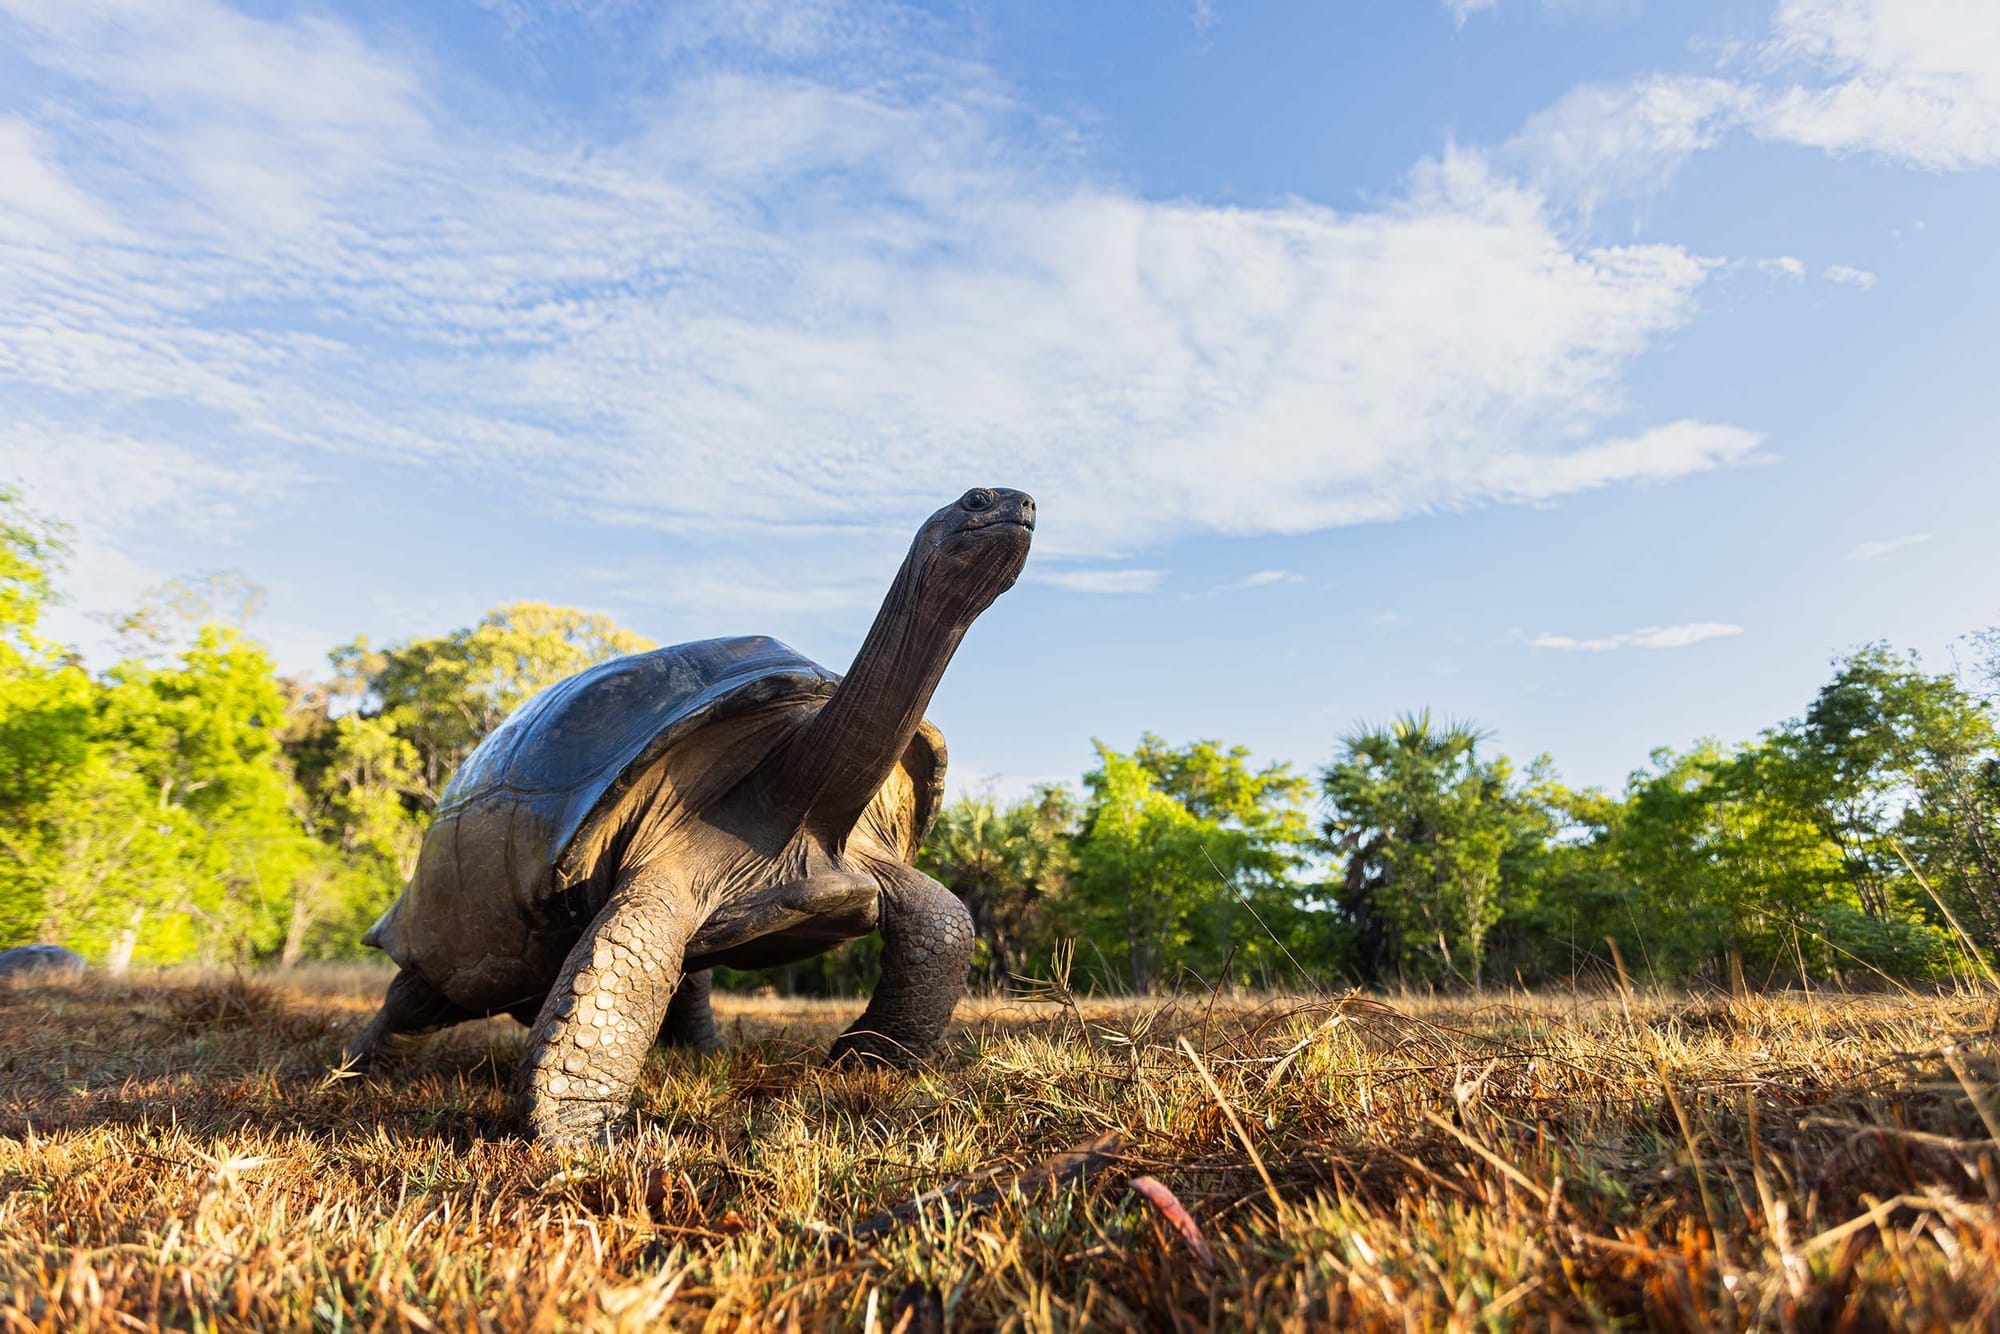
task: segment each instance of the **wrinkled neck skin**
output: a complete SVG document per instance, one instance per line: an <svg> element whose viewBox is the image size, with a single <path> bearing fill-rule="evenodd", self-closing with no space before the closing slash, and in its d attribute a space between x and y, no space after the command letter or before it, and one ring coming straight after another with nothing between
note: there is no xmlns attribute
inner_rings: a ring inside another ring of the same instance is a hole
<svg viewBox="0 0 2000 1334"><path fill-rule="evenodd" d="M1012 582L1019 564L989 560L961 566L942 559L920 539L904 562L850 670L827 702L768 767L764 792L772 804L792 815L795 828L820 840L837 855L858 819L904 756L919 727L938 682L972 621Z"/></svg>

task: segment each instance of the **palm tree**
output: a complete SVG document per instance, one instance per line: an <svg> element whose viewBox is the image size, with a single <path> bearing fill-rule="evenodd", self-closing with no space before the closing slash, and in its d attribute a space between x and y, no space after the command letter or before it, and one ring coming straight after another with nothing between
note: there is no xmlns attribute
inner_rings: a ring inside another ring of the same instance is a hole
<svg viewBox="0 0 2000 1334"><path fill-rule="evenodd" d="M1002 809L988 795L961 798L941 811L922 852L919 865L959 896L972 914L976 935L985 948L975 962L975 974L990 984L1005 980L1023 964L1023 947L1048 895L1059 890L1066 880L1070 854L1068 835L1074 820L1073 801L1063 789L1052 787L1041 789L1034 798Z"/></svg>

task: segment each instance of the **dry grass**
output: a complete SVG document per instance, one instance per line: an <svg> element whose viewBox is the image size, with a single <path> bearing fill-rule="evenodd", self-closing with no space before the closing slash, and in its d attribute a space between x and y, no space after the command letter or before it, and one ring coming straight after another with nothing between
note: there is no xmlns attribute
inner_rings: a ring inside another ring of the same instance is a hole
<svg viewBox="0 0 2000 1334"><path fill-rule="evenodd" d="M1974 997L1491 997L1450 1000L1287 997L1058 1007L969 1002L935 1070L915 1077L826 1073L817 1056L855 1006L725 999L726 1053L655 1058L644 1083L637 1129L614 1149L567 1157L517 1140L506 1090L522 1030L496 1021L428 1039L380 1082L301 1076L366 1017L383 976L360 969L268 977L93 979L0 989L0 1329L448 1329L937 1327L919 1294L934 1289L951 1328L1656 1327L1909 1328L2000 1323L2000 1108L1992 1002ZM1126 1157L1084 1184L968 1216L937 1211L866 1246L836 1245L827 1234L979 1168L1020 1169L1114 1128L1126 1133ZM1169 1220L1125 1183L1143 1172L1176 1191L1216 1254L1207 1270Z"/></svg>

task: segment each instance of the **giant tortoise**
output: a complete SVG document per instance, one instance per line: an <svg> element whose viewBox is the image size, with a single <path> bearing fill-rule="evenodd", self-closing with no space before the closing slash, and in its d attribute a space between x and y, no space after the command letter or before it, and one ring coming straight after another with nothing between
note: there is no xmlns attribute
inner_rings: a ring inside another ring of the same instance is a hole
<svg viewBox="0 0 2000 1334"><path fill-rule="evenodd" d="M967 911L951 893L910 865L939 804L946 758L942 737L923 713L969 624L1015 581L1029 553L1035 502L1020 491L977 488L937 512L921 527L849 672L840 678L772 638L744 637L694 642L615 659L560 682L533 698L482 741L447 784L407 889L363 938L401 965L378 1014L345 1056L365 1068L386 1040L504 1011L531 1025L521 1078L530 1132L542 1140L575 1142L604 1134L623 1113L647 1052L655 1041L706 1047L717 1040L709 1005L710 968L781 966L878 930L883 938L880 981L863 1015L833 1045L834 1061L906 1067L930 1053L963 990L974 939Z"/></svg>

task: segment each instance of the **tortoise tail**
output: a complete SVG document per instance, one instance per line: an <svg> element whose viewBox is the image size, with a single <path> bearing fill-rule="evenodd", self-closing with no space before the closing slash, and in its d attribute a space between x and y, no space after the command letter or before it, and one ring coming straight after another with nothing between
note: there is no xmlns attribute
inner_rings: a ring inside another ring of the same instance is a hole
<svg viewBox="0 0 2000 1334"><path fill-rule="evenodd" d="M385 949L385 937L395 915L397 905L401 902L400 898L392 904L361 937L363 945L379 949Z"/></svg>

